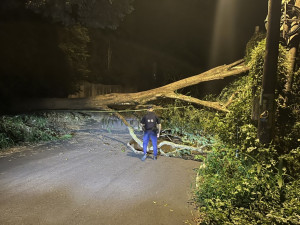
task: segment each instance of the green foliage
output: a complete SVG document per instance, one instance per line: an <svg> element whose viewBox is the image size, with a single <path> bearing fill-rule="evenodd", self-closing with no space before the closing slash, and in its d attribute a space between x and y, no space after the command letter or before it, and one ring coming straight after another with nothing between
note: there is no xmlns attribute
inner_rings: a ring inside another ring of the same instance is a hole
<svg viewBox="0 0 300 225"><path fill-rule="evenodd" d="M250 83L251 82L254 89L253 91L257 94L259 88L260 88L262 81L263 70L264 62L265 51L266 39L264 39L257 43L255 48L250 52L249 52L247 57L249 58L248 65L250 68L250 72L249 76L251 77ZM278 65L277 70L277 94L283 90L284 85L286 81L287 67L288 67L287 58L287 52L286 48L281 45L279 47Z"/></svg>
<svg viewBox="0 0 300 225"><path fill-rule="evenodd" d="M265 163L259 162L247 154L242 153L236 156L234 149L230 149L219 146L208 156L204 163L205 166L200 167L198 174L199 177L198 182L199 187L196 191L196 199L199 204L203 224L298 224L300 216L300 202L298 198L298 194L300 189L299 180L294 180L286 182L289 178L285 168L279 168L278 161L274 160Z"/></svg>
<svg viewBox="0 0 300 225"><path fill-rule="evenodd" d="M244 151L250 146L257 146L257 133L256 122L252 120L251 116L252 114L254 100L259 98L262 81L262 74L264 61L265 47L265 38L255 45L256 46L250 53L248 65L250 67L250 71L248 75L239 79L224 89L219 97L220 101L226 102L230 96L234 95L235 99L229 107L230 113L227 114L222 118L223 126L218 127L217 133L221 140L232 146L240 149ZM286 49L281 45L279 49L278 74L278 79L276 97L278 99L282 96L282 92L285 81L285 75L287 70ZM277 113L277 119L280 114ZM257 154L256 150L254 154Z"/></svg>
<svg viewBox="0 0 300 225"><path fill-rule="evenodd" d="M181 134L189 135L189 133L198 134L203 138L214 140L210 146L212 153L208 155L198 172L197 187L195 194L195 198L200 210L202 224L300 224L300 201L299 197L300 183L300 150L299 146L300 120L300 98L299 71L295 75L292 91L288 95L283 91L286 80L287 66L286 49L280 45L278 63L278 80L276 90L276 99L277 105L275 119L275 139L269 147L262 146L257 140L257 121L252 121L253 102L259 98L261 88L264 59L265 39L248 44L254 49L247 51L247 58L250 71L248 75L240 78L224 89L216 100L226 103L232 96L234 100L228 107L229 113L219 113L209 110L199 109L189 106L181 110L170 110L165 113L165 126L170 127L172 131Z"/></svg>
<svg viewBox="0 0 300 225"><path fill-rule="evenodd" d="M1 121L0 124L1 128L1 132L3 136L6 136L6 138L10 143L31 142L35 141L36 140L51 140L54 135L53 131L46 126L46 121L40 118L29 118L29 117L25 115L23 116L19 116L11 117L5 116L1 117Z"/></svg>
<svg viewBox="0 0 300 225"><path fill-rule="evenodd" d="M170 105L169 109L162 112L163 123L162 126L167 128L171 130L171 133L182 137L182 140L185 144L198 146L209 145L214 141L210 131L211 126L214 126L217 121L215 121L213 116L211 113L204 110L199 110L195 108L191 105L187 106L183 106L180 102L176 101L174 106ZM211 124L206 124L209 122ZM202 119L206 118L207 120Z"/></svg>
<svg viewBox="0 0 300 225"><path fill-rule="evenodd" d="M0 116L0 149L4 149L16 145L24 143L29 143L42 141L46 141L55 139L64 138L62 139L73 137L70 133L70 126L78 125L82 119L82 115L67 114L63 115L58 113L43 113L39 114L28 115L4 116Z"/></svg>
<svg viewBox="0 0 300 225"><path fill-rule="evenodd" d="M245 60L247 64L251 59L250 53L256 48L258 43L266 37L266 34L261 32L257 32L259 33L255 33L248 42L246 46L245 56Z"/></svg>

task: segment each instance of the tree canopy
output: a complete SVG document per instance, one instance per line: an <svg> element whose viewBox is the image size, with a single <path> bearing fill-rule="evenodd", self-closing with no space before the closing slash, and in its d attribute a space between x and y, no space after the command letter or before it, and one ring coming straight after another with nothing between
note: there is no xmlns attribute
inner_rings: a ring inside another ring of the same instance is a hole
<svg viewBox="0 0 300 225"><path fill-rule="evenodd" d="M132 5L133 0L66 0L26 0L26 7L32 10L37 13L42 15L47 18L51 18L55 22L60 22L66 25L73 25L79 23L88 27L116 29L127 14L130 14L134 9Z"/></svg>

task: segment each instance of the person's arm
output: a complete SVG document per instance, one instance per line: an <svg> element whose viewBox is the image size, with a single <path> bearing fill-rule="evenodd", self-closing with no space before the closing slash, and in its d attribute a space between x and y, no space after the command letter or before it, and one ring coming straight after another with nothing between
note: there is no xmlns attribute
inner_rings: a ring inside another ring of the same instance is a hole
<svg viewBox="0 0 300 225"><path fill-rule="evenodd" d="M160 118L156 116L156 126L158 130L157 135L158 138L160 136L161 128L161 119Z"/></svg>
<svg viewBox="0 0 300 225"><path fill-rule="evenodd" d="M145 131L145 119L144 116L140 122L141 126L142 126L142 130Z"/></svg>
<svg viewBox="0 0 300 225"><path fill-rule="evenodd" d="M157 136L158 138L160 136L161 128L161 124L157 124L158 131Z"/></svg>
<svg viewBox="0 0 300 225"><path fill-rule="evenodd" d="M145 124L141 123L142 129L144 132L145 130Z"/></svg>

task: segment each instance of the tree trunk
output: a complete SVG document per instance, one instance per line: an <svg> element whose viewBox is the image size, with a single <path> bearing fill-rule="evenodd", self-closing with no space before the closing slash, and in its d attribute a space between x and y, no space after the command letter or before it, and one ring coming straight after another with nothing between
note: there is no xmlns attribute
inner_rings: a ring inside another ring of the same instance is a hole
<svg viewBox="0 0 300 225"><path fill-rule="evenodd" d="M288 46L289 50L288 55L288 60L289 64L287 77L287 81L285 87L286 94L287 92L288 94L291 90L292 85L293 81L293 76L294 74L296 57L298 52L299 40L300 42L299 34L297 33L288 38ZM292 32L298 27L300 18L291 18L297 20L292 22L290 32ZM294 6L300 8L300 0L296 0Z"/></svg>
<svg viewBox="0 0 300 225"><path fill-rule="evenodd" d="M168 98L175 99L179 99L183 101L207 107L226 112L229 110L224 106L229 105L215 102L204 101L196 98L176 93L177 90L203 82L222 79L231 76L239 75L248 72L249 68L244 63L242 59L229 65L225 65L217 67L203 73L177 81L155 89L134 93L113 93L89 98L73 99L60 99L56 98L42 99L30 99L17 101L12 107L12 111L26 111L50 109L55 110L59 109L72 110L78 109L82 110L91 109L102 109L118 107L122 106L123 108L130 107L135 107L139 105L143 105L151 101Z"/></svg>
<svg viewBox="0 0 300 225"><path fill-rule="evenodd" d="M273 135L275 108L275 88L277 80L278 49L279 45L280 27L281 5L281 0L269 0L268 15L267 37L266 42L265 60L264 64L262 86L260 102L260 111L259 109L260 118L258 122L258 135L260 142L264 144L268 144L272 141Z"/></svg>

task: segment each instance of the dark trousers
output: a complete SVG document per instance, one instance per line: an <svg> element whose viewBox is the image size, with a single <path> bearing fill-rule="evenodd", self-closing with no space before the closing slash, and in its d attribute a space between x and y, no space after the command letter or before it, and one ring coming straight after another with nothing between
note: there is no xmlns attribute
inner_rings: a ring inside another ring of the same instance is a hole
<svg viewBox="0 0 300 225"><path fill-rule="evenodd" d="M147 154L147 148L149 141L149 139L151 139L153 147L153 152L154 156L157 156L157 136L156 132L155 132L151 130L146 130L145 132L144 130L143 143L143 148L144 154Z"/></svg>

